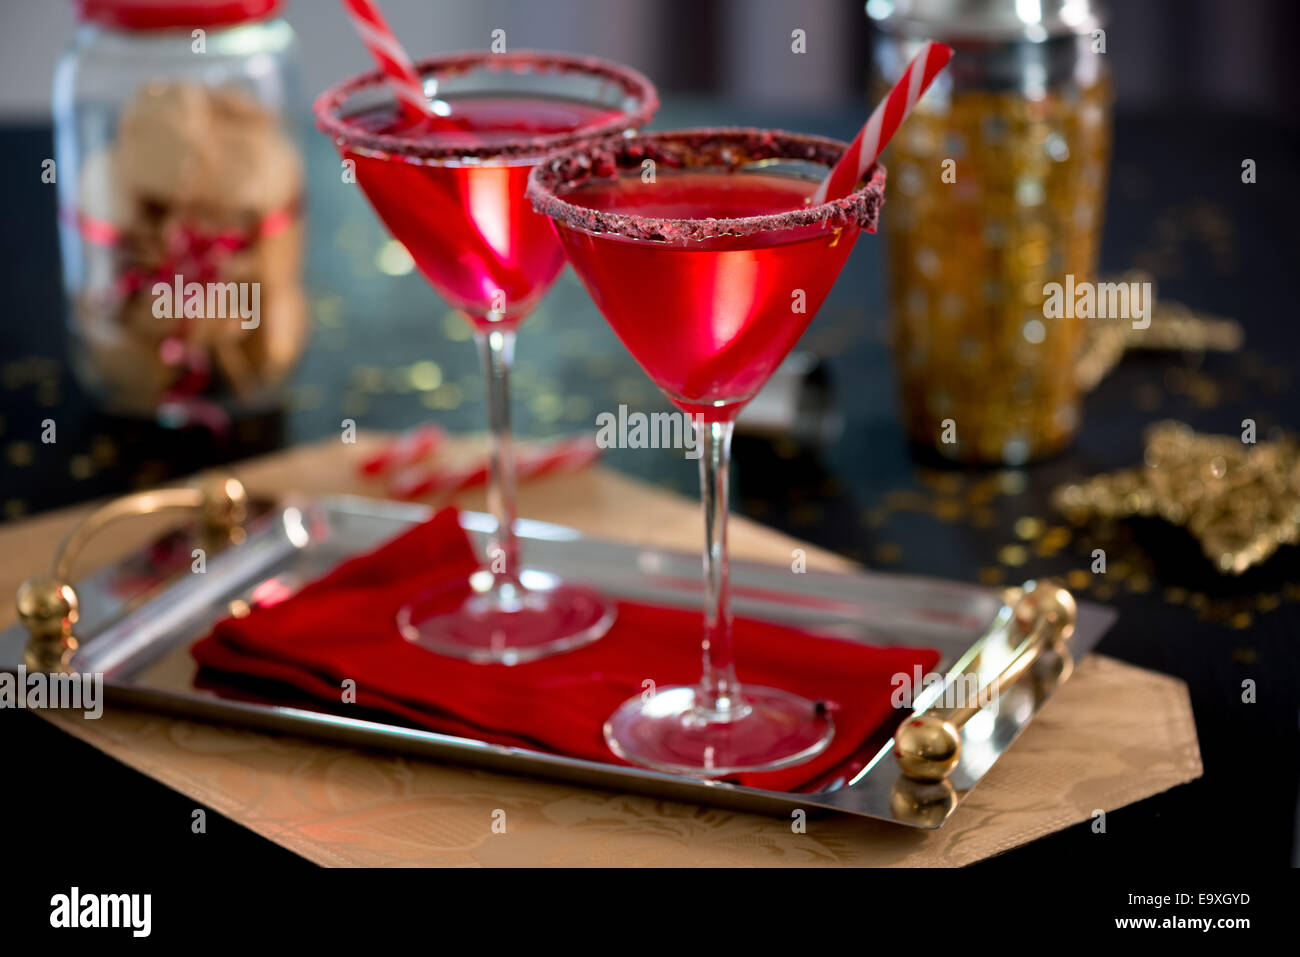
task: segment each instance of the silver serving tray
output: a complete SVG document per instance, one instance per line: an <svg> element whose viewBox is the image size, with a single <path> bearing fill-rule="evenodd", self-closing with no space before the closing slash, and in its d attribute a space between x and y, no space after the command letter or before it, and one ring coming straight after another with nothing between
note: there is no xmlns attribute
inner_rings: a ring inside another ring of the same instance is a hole
<svg viewBox="0 0 1300 957"><path fill-rule="evenodd" d="M965 723L960 763L943 785L916 785L901 776L892 755L894 720L859 751L859 769L816 792L776 792L510 747L402 726L380 715L337 708L276 688L266 698L197 686L189 647L225 615L234 600L250 601L258 587L272 579L292 589L319 577L343 560L376 546L433 513L425 506L340 496L283 504L251 523L245 542L208 557L206 574L189 574L190 550L182 530L76 584L81 603L80 647L71 664L78 672L103 674L105 700L179 714L615 789L770 813L823 809L924 828L940 827L1055 691L1055 682L1020 682L1001 695L996 705ZM875 572L793 574L788 567L736 561L731 566L735 612L853 641L934 647L942 657L935 671L953 679L972 665L991 678L1014 657L1017 642L1008 636L1009 611L997 589ZM700 607L699 556L592 539L566 527L521 519L516 526L529 568L596 585L610 596L675 606ZM1081 602L1069 650L1076 661L1091 649L1116 617L1110 608ZM17 624L0 635L0 669L15 671L23 660L26 632ZM460 520L477 547L485 548L494 518L466 511ZM920 711L944 693L938 684L916 699Z"/></svg>

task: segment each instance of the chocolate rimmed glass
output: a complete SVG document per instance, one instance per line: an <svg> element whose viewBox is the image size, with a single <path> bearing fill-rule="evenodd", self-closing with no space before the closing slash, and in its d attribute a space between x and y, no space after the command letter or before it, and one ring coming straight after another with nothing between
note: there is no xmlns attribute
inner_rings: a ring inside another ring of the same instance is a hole
<svg viewBox="0 0 1300 957"><path fill-rule="evenodd" d="M318 97L314 108L318 128L331 138L379 217L409 252L426 279L472 324L487 383L491 445L488 499L498 525L485 568L467 581L449 582L415 597L398 612L398 627L405 638L435 652L482 663L516 664L569 650L600 638L614 620L614 605L593 589L522 567L514 530L516 500L508 383L517 326L539 302L564 265L564 255L548 222L531 209L523 194L530 169L551 152L588 138L628 134L649 120L659 103L655 90L644 76L623 66L589 57L537 52L498 54L483 52L434 57L416 64L435 115L416 122L403 113L378 70L348 79Z"/></svg>
<svg viewBox="0 0 1300 957"><path fill-rule="evenodd" d="M780 689L740 684L733 653L727 546L728 474L733 421L796 343L837 277L861 231L873 232L883 198L885 170L877 165L852 195L815 206L809 198L846 146L838 141L768 130L730 129L654 133L574 147L537 166L529 178L528 195L537 210L551 217L566 254L605 318L642 368L678 408L692 416L699 444L705 533L704 572L703 674L699 684L662 687L626 701L605 723L604 735L612 752L631 763L672 772L711 777L782 768L807 760L825 749L835 733L831 709Z"/></svg>

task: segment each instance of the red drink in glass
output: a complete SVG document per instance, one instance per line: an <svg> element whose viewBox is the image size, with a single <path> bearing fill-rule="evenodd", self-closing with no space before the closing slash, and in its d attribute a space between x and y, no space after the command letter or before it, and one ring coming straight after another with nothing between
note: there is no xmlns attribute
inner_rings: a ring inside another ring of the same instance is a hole
<svg viewBox="0 0 1300 957"><path fill-rule="evenodd" d="M788 767L824 751L835 731L828 710L781 689L740 685L733 660L726 529L730 443L736 415L791 349L826 296L861 231L874 229L884 190L884 168L873 166L866 184L847 197L814 206L808 198L846 147L835 141L765 130L699 130L659 133L580 146L551 158L532 173L527 193L537 209L551 217L566 254L612 328L663 392L683 410L697 414L705 540L703 675L698 685L661 687L626 701L606 722L603 733L612 752L630 762L670 772L712 777Z"/></svg>
<svg viewBox="0 0 1300 957"><path fill-rule="evenodd" d="M407 639L433 651L483 663L515 664L566 651L600 638L613 620L614 606L593 589L521 568L514 531L515 498L508 387L517 324L534 308L563 266L563 253L547 220L533 211L524 194L529 171L549 153L588 137L623 134L648 121L659 102L651 84L637 72L595 58L536 52L493 54L485 52L438 57L415 64L433 115L413 120L397 106L382 74L374 72L347 80L320 96L315 105L318 128L331 137L371 203L396 239L403 243L429 282L472 323L488 387L489 424L492 437L489 500L498 523L486 570L466 581L450 582L412 598L397 614L397 627Z"/></svg>
<svg viewBox="0 0 1300 957"><path fill-rule="evenodd" d="M564 257L549 223L522 200L532 163L424 162L377 156L363 150L344 149L344 156L354 162L357 182L393 236L403 243L424 275L442 296L476 324L494 321L518 322L534 308L563 267ZM599 105L548 97L471 95L446 99L451 114L415 126L396 107L384 107L351 119L357 127L373 133L423 139L445 147L459 139L468 148L480 149L526 137L561 135L609 125L621 112Z"/></svg>
<svg viewBox="0 0 1300 957"><path fill-rule="evenodd" d="M791 350L822 303L855 243L857 227L810 232L798 229L774 230L747 236L720 236L683 243L650 243L613 236L596 236L560 227L569 258L612 328L649 376L680 409L713 420L733 419ZM662 219L705 220L775 215L803 207L817 182L787 176L667 170L649 184L638 175L621 176L614 182L596 182L564 196L569 202L595 210Z"/></svg>

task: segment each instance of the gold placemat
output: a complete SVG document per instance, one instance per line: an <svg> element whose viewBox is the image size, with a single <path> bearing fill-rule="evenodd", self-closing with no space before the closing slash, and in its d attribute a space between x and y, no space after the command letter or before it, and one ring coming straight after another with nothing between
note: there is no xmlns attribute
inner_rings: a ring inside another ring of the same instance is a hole
<svg viewBox="0 0 1300 957"><path fill-rule="evenodd" d="M932 833L844 816L810 816L801 834L786 820L603 791L140 712L113 710L94 722L58 711L39 714L106 753L315 862L330 865L608 865L612 866L841 865L935 866L971 863L1194 779L1202 772L1187 688L1178 680L1093 654L1082 661L1073 676L943 828ZM594 535L673 548L695 549L701 532L697 505L600 468L530 483L521 489L521 513L573 526ZM367 435L354 448L333 439L238 465L233 469L253 491L380 493L381 486L356 480L351 463L377 438ZM0 588L11 594L90 508L81 506L0 529ZM794 548L804 548L810 568L845 569L849 562L737 517L730 532L736 557L788 564ZM87 568L144 541L151 529L130 523L101 535L84 561ZM473 454L474 444L457 442L446 454L451 458ZM456 499L464 507L483 508L481 491ZM10 609L0 616L0 626L13 621Z"/></svg>

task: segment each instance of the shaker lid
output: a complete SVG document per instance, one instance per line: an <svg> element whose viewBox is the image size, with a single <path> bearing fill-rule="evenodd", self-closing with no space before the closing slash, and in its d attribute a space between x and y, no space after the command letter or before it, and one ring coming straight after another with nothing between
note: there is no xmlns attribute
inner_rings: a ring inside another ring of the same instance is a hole
<svg viewBox="0 0 1300 957"><path fill-rule="evenodd" d="M867 16L887 32L939 40L954 39L986 40L1019 39L1040 42L1052 36L1087 33L1102 26L1106 17L1101 0L867 0L866 9Z"/></svg>
<svg viewBox="0 0 1300 957"><path fill-rule="evenodd" d="M226 26L262 18L276 13L282 4L282 0L75 0L79 19L118 29L147 31L152 30Z"/></svg>

